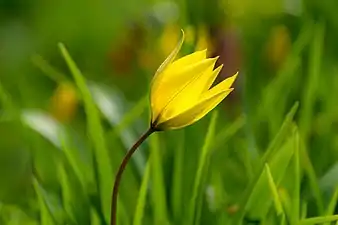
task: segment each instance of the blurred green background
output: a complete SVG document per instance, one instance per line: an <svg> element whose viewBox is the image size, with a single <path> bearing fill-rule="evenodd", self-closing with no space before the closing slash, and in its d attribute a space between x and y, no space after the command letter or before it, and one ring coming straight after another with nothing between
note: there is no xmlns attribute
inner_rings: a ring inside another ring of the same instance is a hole
<svg viewBox="0 0 338 225"><path fill-rule="evenodd" d="M118 225L171 225L308 224L330 224L338 218L335 214L338 195L338 106L336 98L338 94L338 2L334 0L207 0L140 0L114 1L71 0L0 0L0 225L109 224L110 199L114 175L125 152L149 126L148 91L153 74L180 38L180 28L186 32L186 39L180 55L207 48L209 57L220 55L219 64L225 64L218 81L239 71L234 92L216 109L196 124L181 130L158 133L150 137L133 157L122 179L118 205ZM64 44L76 65L60 51L60 42Z"/></svg>

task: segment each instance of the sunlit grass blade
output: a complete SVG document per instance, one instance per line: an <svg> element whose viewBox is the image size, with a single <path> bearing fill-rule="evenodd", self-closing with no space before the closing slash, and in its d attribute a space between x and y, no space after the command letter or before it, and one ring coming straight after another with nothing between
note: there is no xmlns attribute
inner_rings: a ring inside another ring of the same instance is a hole
<svg viewBox="0 0 338 225"><path fill-rule="evenodd" d="M303 201L305 202L302 202L301 207L301 212L300 219L305 219L307 216L308 205L307 202Z"/></svg>
<svg viewBox="0 0 338 225"><path fill-rule="evenodd" d="M261 174L258 180L257 180L254 188L250 194L250 197L244 209L249 213L254 215L256 217L263 217L268 214L270 210L273 203L273 199L270 193L269 188L269 180L264 171L263 170ZM289 137L285 142L285 143L271 158L268 162L271 169L271 173L274 178L275 185L279 185L282 180L289 165L292 159L293 153L293 138Z"/></svg>
<svg viewBox="0 0 338 225"><path fill-rule="evenodd" d="M277 216L281 216L285 218L286 217L281 200L280 199L277 187L275 183L272 175L270 169L269 165L266 162L265 167L265 171L267 175L268 179L269 186L272 193L273 198L275 207L277 214Z"/></svg>
<svg viewBox="0 0 338 225"><path fill-rule="evenodd" d="M94 152L97 162L99 178L99 185L100 190L101 202L105 218L107 223L109 221L110 203L111 191L113 175L112 168L110 161L109 156L104 137L104 132L100 120L100 116L86 83L85 79L73 60L65 47L62 43L59 43L59 47L62 54L72 74L76 84L83 98L84 104L85 109L87 117L87 127L90 138L94 146L95 150Z"/></svg>
<svg viewBox="0 0 338 225"><path fill-rule="evenodd" d="M168 220L167 202L166 197L166 193L163 173L161 151L160 147L159 134L155 133L150 137L151 159L150 157L151 163L151 174L152 182L151 189L153 205L154 215L154 224L167 224Z"/></svg>
<svg viewBox="0 0 338 225"><path fill-rule="evenodd" d="M330 201L328 205L326 210L326 214L327 216L332 215L334 214L335 210L338 200L338 187L336 187L334 191ZM325 225L330 225L329 223Z"/></svg>
<svg viewBox="0 0 338 225"><path fill-rule="evenodd" d="M31 57L31 59L32 63L40 69L43 73L44 74L57 83L65 82L69 82L69 79L62 73L52 66L51 67L50 63L45 60L41 55L36 54Z"/></svg>
<svg viewBox="0 0 338 225"><path fill-rule="evenodd" d="M174 166L172 180L172 196L171 201L173 216L175 221L176 221L180 219L182 214L182 197L183 192L182 188L184 177L183 178L184 166L184 156L185 148L184 150L185 145L184 138L185 138L184 131L183 132L182 130L180 139L178 141L177 147L175 151Z"/></svg>
<svg viewBox="0 0 338 225"><path fill-rule="evenodd" d="M195 177L194 185L192 190L192 194L188 208L189 212L187 221L186 225L194 225L195 223L195 217L198 212L198 208L199 204L198 205L199 198L202 198L204 190L202 187L202 180L203 180L202 176L205 175L205 171L209 168L206 167L209 165L210 156L211 144L213 141L215 133L215 130L218 114L216 110L212 115L204 142L200 155L199 160L197 167L197 171Z"/></svg>
<svg viewBox="0 0 338 225"><path fill-rule="evenodd" d="M145 211L145 207L147 198L147 194L150 177L151 169L151 160L148 160L143 177L140 189L138 198L135 212L133 221L133 225L142 225L142 220L144 216Z"/></svg>
<svg viewBox="0 0 338 225"><path fill-rule="evenodd" d="M267 150L263 156L262 158L262 162L266 162L271 159L276 148L281 145L288 135L290 131L293 118L298 108L298 102L296 102L286 116L282 125L279 131L269 145ZM238 212L234 217L232 220L232 224L236 225L241 223L244 217L247 206L253 191L258 181L259 180L264 169L264 164L258 166L258 168L255 173L254 178L251 182L243 195L243 197L241 201L240 202L240 208Z"/></svg>
<svg viewBox="0 0 338 225"><path fill-rule="evenodd" d="M300 215L300 193L301 175L299 157L299 150L300 146L299 135L298 130L296 126L294 126L294 155L293 159L294 177L294 184L292 196L292 209L291 222L289 222L293 225L297 225Z"/></svg>
<svg viewBox="0 0 338 225"><path fill-rule="evenodd" d="M299 222L299 225L314 225L326 223L331 222L331 223L334 222L338 221L338 215L332 215L330 216L316 217L304 219Z"/></svg>
<svg viewBox="0 0 338 225"><path fill-rule="evenodd" d="M331 199L327 208L326 213L327 215L331 215L333 214L338 201L337 202L338 198L338 187L336 188L335 189L333 195Z"/></svg>
<svg viewBox="0 0 338 225"><path fill-rule="evenodd" d="M72 202L72 192L68 178L67 173L65 170L64 166L61 162L60 165L58 167L58 171L60 183L62 191L62 197L63 207L71 221L72 221L72 223L76 222L76 217L75 219Z"/></svg>
<svg viewBox="0 0 338 225"><path fill-rule="evenodd" d="M278 193L283 206L283 207L285 214L288 216L288 220L291 214L292 216L292 204L289 194L285 188L281 188L281 186L278 190Z"/></svg>
<svg viewBox="0 0 338 225"><path fill-rule="evenodd" d="M91 208L90 213L90 219L91 217L90 222L90 224L93 225L101 225L101 222L99 217L97 213L94 208Z"/></svg>
<svg viewBox="0 0 338 225"><path fill-rule="evenodd" d="M59 135L60 137L62 148L67 160L74 171L74 172L79 180L83 189L86 190L87 188L86 176L85 175L83 169L82 170L78 162L78 158L74 155L72 149L70 149L70 147L67 142L67 140L65 136ZM88 177L88 174L87 175Z"/></svg>
<svg viewBox="0 0 338 225"><path fill-rule="evenodd" d="M46 203L45 202L44 196L41 189L40 185L36 178L33 178L33 184L35 192L36 192L40 210L40 215L41 225L56 225L56 224Z"/></svg>

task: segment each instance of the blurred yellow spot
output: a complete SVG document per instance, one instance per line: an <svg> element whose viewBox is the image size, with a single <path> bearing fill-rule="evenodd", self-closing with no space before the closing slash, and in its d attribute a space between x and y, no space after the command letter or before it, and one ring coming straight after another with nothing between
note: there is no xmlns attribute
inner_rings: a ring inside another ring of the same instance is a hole
<svg viewBox="0 0 338 225"><path fill-rule="evenodd" d="M198 28L198 37L196 45L196 49L197 51L199 50L208 49L208 52L212 52L213 51L209 35L207 30L206 27L202 26Z"/></svg>
<svg viewBox="0 0 338 225"><path fill-rule="evenodd" d="M54 117L61 122L67 122L71 121L75 114L77 110L78 106L78 99L77 94L74 88L74 86L69 83L61 83L57 88L52 97L50 102L51 112Z"/></svg>
<svg viewBox="0 0 338 225"><path fill-rule="evenodd" d="M192 45L194 44L195 36L195 28L192 26L187 26L185 30L185 41L187 44Z"/></svg>
<svg viewBox="0 0 338 225"><path fill-rule="evenodd" d="M177 32L181 29L175 24L168 24L165 28L163 33L160 39L160 48L163 55L166 56L170 54L173 48L175 48L176 45L179 40L179 32Z"/></svg>
<svg viewBox="0 0 338 225"><path fill-rule="evenodd" d="M279 25L281 26L274 27L271 32L268 40L267 47L267 58L270 64L276 69L280 68L280 67L285 61L290 51L291 47L291 40L288 28L283 25Z"/></svg>

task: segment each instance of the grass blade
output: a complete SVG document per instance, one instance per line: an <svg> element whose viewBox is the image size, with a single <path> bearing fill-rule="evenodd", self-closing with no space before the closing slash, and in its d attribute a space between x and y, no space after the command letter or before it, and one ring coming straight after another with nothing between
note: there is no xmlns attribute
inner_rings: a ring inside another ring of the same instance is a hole
<svg viewBox="0 0 338 225"><path fill-rule="evenodd" d="M179 141L178 146L176 152L175 150L174 169L172 179L172 197L171 199L173 216L175 221L179 220L181 218L182 206L182 182L184 178L182 177L183 173L184 165L184 143L185 145L184 138L184 131L182 131L182 135Z"/></svg>
<svg viewBox="0 0 338 225"><path fill-rule="evenodd" d="M300 111L300 119L299 123L301 132L306 141L310 130L311 122L313 115L313 105L315 102L317 94L319 78L321 74L321 61L323 53L324 39L325 32L325 28L324 23L320 22L315 24L313 37L312 42L310 48L309 76L305 90L302 100L302 107Z"/></svg>
<svg viewBox="0 0 338 225"><path fill-rule="evenodd" d="M332 196L326 211L326 215L328 216L334 214L337 203L338 197L338 188L335 188L333 195L334 196ZM325 225L330 225L329 223Z"/></svg>
<svg viewBox="0 0 338 225"><path fill-rule="evenodd" d="M46 203L45 202L44 196L41 189L40 185L36 178L33 178L33 184L35 191L37 195L40 211L40 217L41 225L51 225L55 224L54 221L54 220Z"/></svg>
<svg viewBox="0 0 338 225"><path fill-rule="evenodd" d="M85 109L87 117L87 126L88 132L95 149L94 154L97 161L99 181L100 194L101 198L101 203L105 217L107 223L109 221L110 203L112 181L113 177L112 166L111 167L109 156L104 137L104 132L100 120L100 116L86 83L85 79L66 49L64 45L60 42L59 47L61 52L72 74L76 84L83 98L84 104Z"/></svg>
<svg viewBox="0 0 338 225"><path fill-rule="evenodd" d="M263 154L262 160L264 163L268 161L272 156L276 148L281 145L281 144L290 131L290 127L292 123L293 118L298 108L298 102L296 102L291 109L288 114L287 114L281 127L274 139L273 139L269 145L267 150L264 155ZM258 169L255 174L254 178L249 185L244 194L244 196L240 203L240 208L238 212L234 217L231 224L240 224L244 217L246 208L251 195L255 187L257 182L261 176L262 173L264 169L264 164L263 164L258 167Z"/></svg>
<svg viewBox="0 0 338 225"><path fill-rule="evenodd" d="M284 212L282 203L279 196L277 187L274 180L270 170L270 168L268 164L265 164L265 171L267 175L268 179L269 186L272 193L273 199L275 204L275 208L278 216L286 217L285 212Z"/></svg>
<svg viewBox="0 0 338 225"><path fill-rule="evenodd" d="M199 160L196 174L193 188L192 192L192 196L189 205L189 212L188 219L186 224L189 224L194 225L195 223L194 218L195 220L195 213L197 213L198 207L197 208L198 202L198 198L202 197L203 190L201 186L202 178L203 175L205 175L205 171L207 170L207 166L205 166L209 164L211 145L211 144L214 138L215 132L216 123L218 114L216 110L212 115L209 125L205 140L202 148Z"/></svg>
<svg viewBox="0 0 338 225"><path fill-rule="evenodd" d="M150 179L151 165L151 161L149 160L146 166L142 181L139 193L137 204L134 216L133 225L142 225L142 219L144 216L144 210L146 203L146 199L149 181Z"/></svg>
<svg viewBox="0 0 338 225"><path fill-rule="evenodd" d="M301 142L302 146L300 148L300 152L302 160L302 168L303 166L305 172L309 179L309 183L312 193L314 196L316 202L318 213L319 215L323 215L324 211L324 205L322 197L322 195L318 182L317 176L307 151L305 148L305 146L304 142Z"/></svg>
<svg viewBox="0 0 338 225"><path fill-rule="evenodd" d="M297 127L295 125L294 138L294 160L293 158L294 165L293 163L294 171L294 184L292 196L292 209L291 224L297 225L300 215L300 182L301 184L300 171L299 152L299 135Z"/></svg>
<svg viewBox="0 0 338 225"><path fill-rule="evenodd" d="M152 196L154 211L154 224L164 224L164 225L168 223L167 206L165 186L162 165L161 152L158 133L154 133L150 138L151 159L152 187Z"/></svg>
<svg viewBox="0 0 338 225"><path fill-rule="evenodd" d="M300 221L299 225L313 225L326 223L331 222L331 223L334 222L338 221L338 215L332 215L330 216L317 217L309 218L305 219Z"/></svg>

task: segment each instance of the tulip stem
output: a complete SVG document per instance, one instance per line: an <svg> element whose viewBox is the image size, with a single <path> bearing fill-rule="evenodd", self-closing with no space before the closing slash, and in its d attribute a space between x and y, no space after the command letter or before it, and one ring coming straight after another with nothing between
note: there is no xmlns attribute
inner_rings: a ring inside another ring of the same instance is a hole
<svg viewBox="0 0 338 225"><path fill-rule="evenodd" d="M123 173L131 157L142 143L155 131L153 128L149 128L136 142L128 151L124 157L117 172L115 179L112 196L111 205L111 225L116 225L116 220L117 204L117 200L119 187L122 176Z"/></svg>

